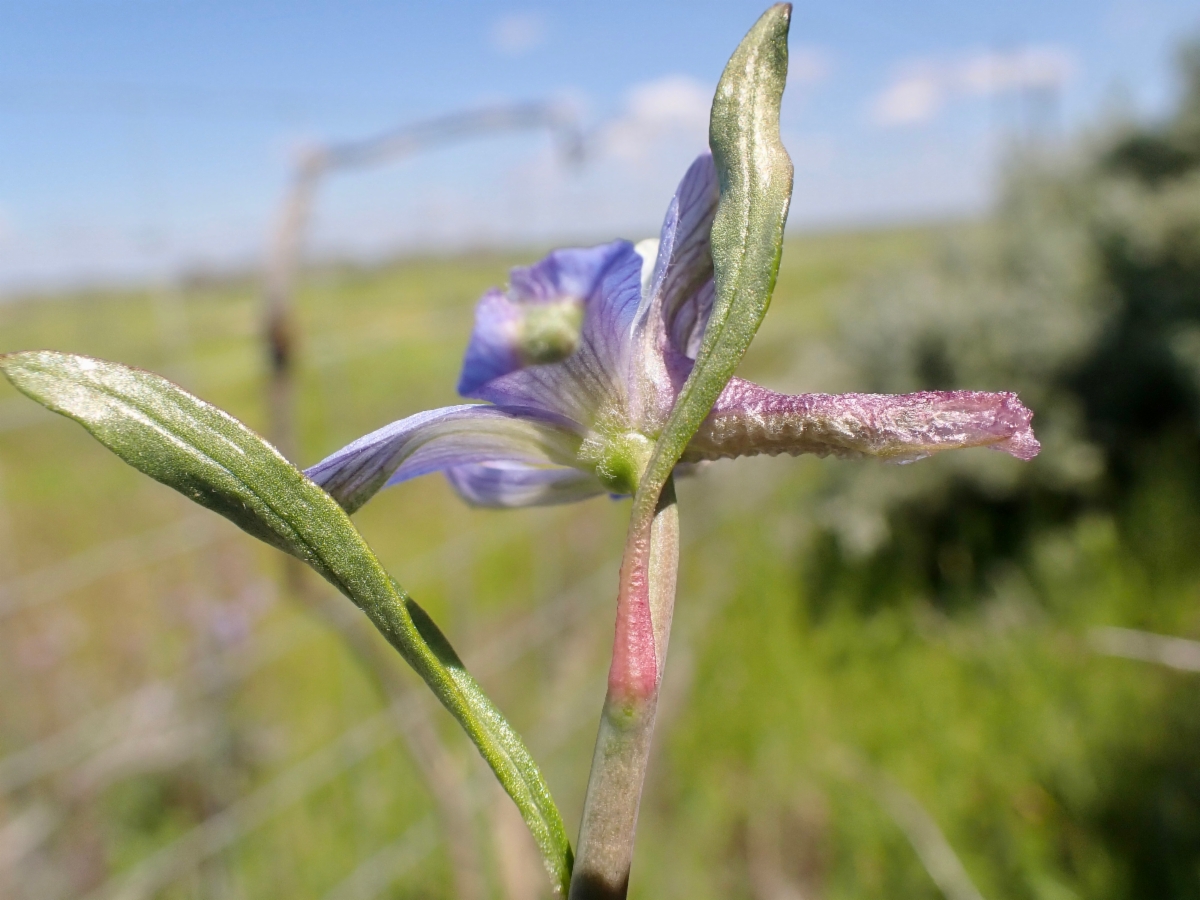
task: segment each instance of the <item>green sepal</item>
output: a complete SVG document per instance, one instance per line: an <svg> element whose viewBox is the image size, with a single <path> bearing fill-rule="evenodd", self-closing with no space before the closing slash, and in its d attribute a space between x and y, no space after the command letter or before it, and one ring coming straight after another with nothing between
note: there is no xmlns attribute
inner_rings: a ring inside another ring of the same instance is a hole
<svg viewBox="0 0 1200 900"><path fill-rule="evenodd" d="M522 741L470 675L433 621L389 576L338 503L291 464L268 443L236 419L157 375L115 363L51 351L33 351L0 356L0 369L19 390L50 409L78 421L103 444L132 466L228 519L252 535L305 561L366 613L379 630L428 685L471 738L521 812L542 854L557 893L565 896L572 866L572 851L560 816L541 774Z"/></svg>

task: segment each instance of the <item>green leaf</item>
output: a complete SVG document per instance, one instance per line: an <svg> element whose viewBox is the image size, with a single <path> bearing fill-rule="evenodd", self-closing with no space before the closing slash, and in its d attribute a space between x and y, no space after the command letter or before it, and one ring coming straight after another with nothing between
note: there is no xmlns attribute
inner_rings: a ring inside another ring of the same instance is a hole
<svg viewBox="0 0 1200 900"><path fill-rule="evenodd" d="M661 488L745 354L767 310L776 280L792 187L793 167L779 136L779 111L787 73L787 41L792 5L784 3L769 8L740 43L727 64L716 91L710 119L710 142L720 181L720 200L711 235L716 291L712 313L695 364L660 435L634 504L650 514Z"/></svg>
<svg viewBox="0 0 1200 900"><path fill-rule="evenodd" d="M49 351L0 355L0 369L17 388L50 409L77 421L127 463L227 518L252 535L305 561L363 610L466 731L519 808L538 845L557 891L565 895L572 865L572 853L560 815L541 774L523 743L469 674L433 621L388 575L338 503L282 457L274 448L236 419L159 376L111 362Z"/></svg>

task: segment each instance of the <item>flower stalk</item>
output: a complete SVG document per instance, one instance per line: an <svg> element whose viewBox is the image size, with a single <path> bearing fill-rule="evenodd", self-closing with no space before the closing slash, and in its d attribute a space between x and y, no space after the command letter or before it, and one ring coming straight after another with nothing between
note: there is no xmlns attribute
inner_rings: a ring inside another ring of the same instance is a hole
<svg viewBox="0 0 1200 900"><path fill-rule="evenodd" d="M776 280L792 186L792 164L779 138L779 109L786 77L791 4L778 4L767 10L735 50L717 87L710 124L710 140L721 192L710 235L714 287L711 310L696 357L662 428L635 494L622 566L613 657L584 810L570 894L571 900L623 900L627 893L641 793L645 779L673 609L678 563L678 515L672 473L724 390L765 315Z"/></svg>
<svg viewBox="0 0 1200 900"><path fill-rule="evenodd" d="M679 520L673 480L668 479L649 524L633 523L624 553L612 661L583 813L570 894L571 900L611 900L625 897L633 855L637 818L651 745L675 597L679 554Z"/></svg>

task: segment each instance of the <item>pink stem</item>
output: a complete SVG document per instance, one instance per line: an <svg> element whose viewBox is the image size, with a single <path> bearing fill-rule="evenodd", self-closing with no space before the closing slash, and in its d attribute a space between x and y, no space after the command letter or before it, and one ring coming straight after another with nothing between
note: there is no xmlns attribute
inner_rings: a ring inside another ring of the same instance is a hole
<svg viewBox="0 0 1200 900"><path fill-rule="evenodd" d="M640 515L637 502L622 565L612 666L588 785L569 900L622 900L626 895L640 801L651 744L660 683L674 601L678 562L678 516L673 482L669 479L650 515Z"/></svg>

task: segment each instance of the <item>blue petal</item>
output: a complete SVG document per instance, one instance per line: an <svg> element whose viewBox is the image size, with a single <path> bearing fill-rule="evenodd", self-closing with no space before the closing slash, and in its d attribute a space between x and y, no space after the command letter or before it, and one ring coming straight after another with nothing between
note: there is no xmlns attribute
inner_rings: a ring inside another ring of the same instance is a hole
<svg viewBox="0 0 1200 900"><path fill-rule="evenodd" d="M514 339L521 321L520 306L500 290L492 289L485 294L476 307L475 324L466 353L457 391L467 397L482 384L496 377L519 368L522 364Z"/></svg>
<svg viewBox="0 0 1200 900"><path fill-rule="evenodd" d="M445 470L446 477L464 500L476 506L500 508L508 508L568 503L602 494L605 490L593 476L577 470L562 468L541 468L515 463L485 463L467 466L457 466Z"/></svg>
<svg viewBox="0 0 1200 900"><path fill-rule="evenodd" d="M528 313L554 304L580 303L586 308L594 303L599 288L612 265L627 253L625 241L585 249L566 249L553 252L532 267L513 269L510 275L510 287L507 293L494 289L484 295L477 307L475 325L466 353L457 391L465 397L480 397L480 389L489 381L524 367L530 363L521 349L522 325Z"/></svg>
<svg viewBox="0 0 1200 900"><path fill-rule="evenodd" d="M509 274L512 293L521 300L533 302L549 302L568 296L587 299L591 297L614 259L621 255L627 242L616 241L595 247L556 250L533 266L516 268Z"/></svg>
<svg viewBox="0 0 1200 900"><path fill-rule="evenodd" d="M516 411L481 405L461 405L424 412L393 423L351 443L305 472L350 512L359 508L383 487L435 471L481 463L519 463L528 465L570 467L575 463L581 439L577 434L560 426Z"/></svg>
<svg viewBox="0 0 1200 900"><path fill-rule="evenodd" d="M716 167L709 152L696 159L685 174L668 209L661 232L657 259L650 289L643 301L641 315L647 322L640 327L663 328L669 345L678 352L695 357L687 350L693 347L697 349L712 308L712 285L713 269L710 234L720 196Z"/></svg>
<svg viewBox="0 0 1200 900"><path fill-rule="evenodd" d="M547 297L555 285L585 287L585 269L597 277L584 299L584 318L576 352L559 362L526 366L489 379L464 393L468 396L489 401L500 406L531 409L550 419L570 422L583 431L591 426L600 410L621 409L625 397L631 327L641 296L641 260L631 244L623 241L584 251L558 251L533 268L514 274L513 285L530 296ZM585 260L593 261L603 256L604 266L586 267ZM480 357L468 354L468 364Z"/></svg>

